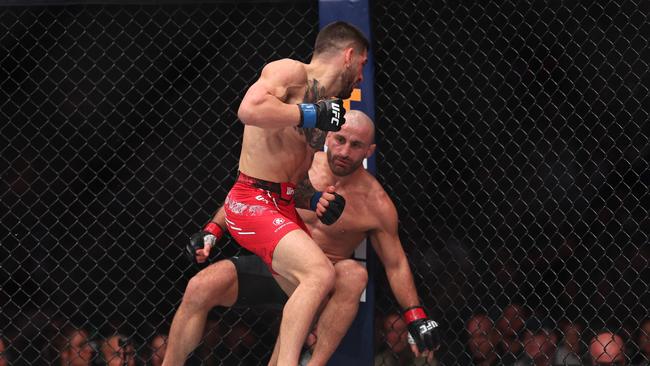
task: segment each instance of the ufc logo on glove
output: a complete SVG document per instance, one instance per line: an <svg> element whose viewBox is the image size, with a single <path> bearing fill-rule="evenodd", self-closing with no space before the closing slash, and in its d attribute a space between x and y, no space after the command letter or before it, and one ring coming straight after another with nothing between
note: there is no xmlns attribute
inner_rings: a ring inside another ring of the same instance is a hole
<svg viewBox="0 0 650 366"><path fill-rule="evenodd" d="M332 113L333 115L331 119L331 124L338 126L339 126L340 118L340 105L336 103L332 103Z"/></svg>

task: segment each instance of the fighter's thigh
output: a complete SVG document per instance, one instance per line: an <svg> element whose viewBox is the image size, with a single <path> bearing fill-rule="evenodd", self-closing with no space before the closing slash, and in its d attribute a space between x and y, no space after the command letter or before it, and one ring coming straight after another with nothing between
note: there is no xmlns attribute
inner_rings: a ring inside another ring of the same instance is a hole
<svg viewBox="0 0 650 366"><path fill-rule="evenodd" d="M346 259L337 262L334 266L336 275L335 290L343 289L355 292L361 294L367 285L368 275L366 268L357 261L353 259Z"/></svg>
<svg viewBox="0 0 650 366"><path fill-rule="evenodd" d="M228 260L222 260L205 268L191 278L187 286L184 297L188 300L198 302L210 306L232 306L237 299L238 293L238 280L236 268L232 261Z"/></svg>
<svg viewBox="0 0 650 366"><path fill-rule="evenodd" d="M333 265L309 235L303 230L297 229L288 233L280 239L275 248L272 259L272 266L274 271L294 285L296 285L305 279L315 275L321 278L325 281L333 281L334 277Z"/></svg>

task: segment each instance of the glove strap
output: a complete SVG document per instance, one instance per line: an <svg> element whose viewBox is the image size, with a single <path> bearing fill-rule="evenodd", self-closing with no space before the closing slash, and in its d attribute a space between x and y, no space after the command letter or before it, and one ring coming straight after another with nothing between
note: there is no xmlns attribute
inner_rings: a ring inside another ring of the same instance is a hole
<svg viewBox="0 0 650 366"><path fill-rule="evenodd" d="M207 232L208 232L216 237L216 241L219 241L222 237L224 232L222 228L217 224L216 223L211 221L205 226L203 230Z"/></svg>
<svg viewBox="0 0 650 366"><path fill-rule="evenodd" d="M317 120L317 109L315 104L306 103L298 104L300 112L300 122L298 127L309 128L315 128Z"/></svg>
<svg viewBox="0 0 650 366"><path fill-rule="evenodd" d="M310 200L310 210L315 211L317 207L318 202L322 195L322 192L315 192L312 196Z"/></svg>
<svg viewBox="0 0 650 366"><path fill-rule="evenodd" d="M427 317L423 307L421 306L413 306L415 307L410 307L404 310L403 313L404 320L405 320L407 324L409 324L419 319L426 319Z"/></svg>

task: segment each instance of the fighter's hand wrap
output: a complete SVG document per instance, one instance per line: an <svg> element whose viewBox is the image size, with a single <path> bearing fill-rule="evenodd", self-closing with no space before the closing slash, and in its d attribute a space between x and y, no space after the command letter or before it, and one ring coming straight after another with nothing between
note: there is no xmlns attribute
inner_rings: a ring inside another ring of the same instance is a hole
<svg viewBox="0 0 650 366"><path fill-rule="evenodd" d="M339 131L345 122L344 116L346 112L341 99L330 99L328 100L324 100L314 104L312 103L306 103L298 104L300 112L300 122L298 127L309 128L317 128L324 131Z"/></svg>
<svg viewBox="0 0 650 366"><path fill-rule="evenodd" d="M440 337L438 331L438 324L434 321L430 320L426 314L424 308L420 306L407 308L403 313L403 317L408 327L408 342L411 344L416 344L420 352L427 350L434 351L440 346Z"/></svg>
<svg viewBox="0 0 650 366"><path fill-rule="evenodd" d="M329 204L322 216L319 217L319 219L323 224L327 225L331 225L338 220L343 212L346 202L343 196L333 192L334 200L329 201ZM322 195L322 192L315 192L311 198L310 203L310 209L314 211L316 210L316 207Z"/></svg>
<svg viewBox="0 0 650 366"><path fill-rule="evenodd" d="M186 247L186 254L189 260L195 264L199 264L196 259L196 250L203 249L205 245L209 245L212 247L222 238L224 231L220 226L213 222L209 222L203 229L203 230L192 235L190 239L190 243Z"/></svg>

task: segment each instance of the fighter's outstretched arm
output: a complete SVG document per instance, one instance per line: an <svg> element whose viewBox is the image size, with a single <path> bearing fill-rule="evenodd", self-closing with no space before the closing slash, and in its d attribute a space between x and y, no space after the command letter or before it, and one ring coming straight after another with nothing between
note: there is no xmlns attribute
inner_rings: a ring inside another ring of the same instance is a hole
<svg viewBox="0 0 650 366"><path fill-rule="evenodd" d="M409 332L409 342L416 356L422 355L431 360L440 343L437 327L437 323L429 319L419 301L411 270L398 234L398 216L394 205L388 196L383 191L378 199L373 201L378 205L374 211L378 212L379 226L370 232L370 240L377 254L385 268L388 280L394 295L403 310L403 316L408 326Z"/></svg>
<svg viewBox="0 0 650 366"><path fill-rule="evenodd" d="M404 309L420 305L420 303L410 267L398 234L398 223L397 212L391 200L382 200L376 204L379 205L374 212L378 212L379 226L375 229L371 231L369 237L374 248L385 269L390 286L396 299L400 306Z"/></svg>

